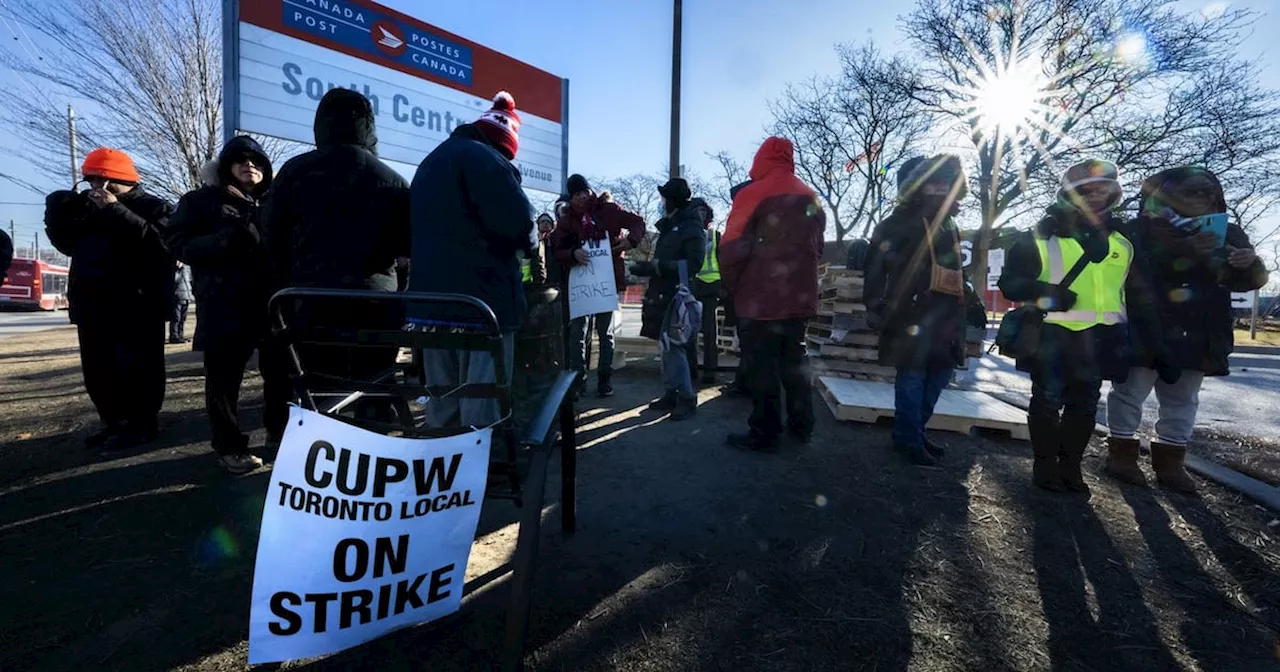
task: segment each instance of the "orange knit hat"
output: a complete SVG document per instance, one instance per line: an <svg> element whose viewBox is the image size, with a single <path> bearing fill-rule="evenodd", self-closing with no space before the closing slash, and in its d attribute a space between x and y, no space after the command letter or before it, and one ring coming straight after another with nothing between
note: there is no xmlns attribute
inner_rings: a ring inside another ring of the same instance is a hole
<svg viewBox="0 0 1280 672"><path fill-rule="evenodd" d="M140 177L131 158L123 151L110 148L100 148L92 151L85 158L82 168L82 173L85 178L92 176L102 177L112 181L135 183L140 182Z"/></svg>

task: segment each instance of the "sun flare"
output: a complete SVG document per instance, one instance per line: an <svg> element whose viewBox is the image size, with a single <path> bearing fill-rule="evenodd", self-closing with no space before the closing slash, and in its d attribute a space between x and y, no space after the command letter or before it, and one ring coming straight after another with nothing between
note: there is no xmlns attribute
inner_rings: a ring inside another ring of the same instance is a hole
<svg viewBox="0 0 1280 672"><path fill-rule="evenodd" d="M1010 134L1034 126L1045 110L1044 101L1050 96L1049 83L1038 63L1030 60L1014 61L1006 67L988 71L976 82L971 92L972 116L979 126L990 133Z"/></svg>

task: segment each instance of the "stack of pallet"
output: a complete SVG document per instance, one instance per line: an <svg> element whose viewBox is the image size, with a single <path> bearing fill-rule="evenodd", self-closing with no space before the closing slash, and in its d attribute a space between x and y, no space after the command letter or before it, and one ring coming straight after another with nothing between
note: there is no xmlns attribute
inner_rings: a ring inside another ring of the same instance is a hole
<svg viewBox="0 0 1280 672"><path fill-rule="evenodd" d="M811 353L810 362L815 377L827 376L875 381L892 381L895 374L894 368L879 364L877 347L878 335L868 326L866 308L863 302L863 272L849 270L842 266L827 266L822 273L819 286L820 296L819 314L809 323L806 334Z"/></svg>

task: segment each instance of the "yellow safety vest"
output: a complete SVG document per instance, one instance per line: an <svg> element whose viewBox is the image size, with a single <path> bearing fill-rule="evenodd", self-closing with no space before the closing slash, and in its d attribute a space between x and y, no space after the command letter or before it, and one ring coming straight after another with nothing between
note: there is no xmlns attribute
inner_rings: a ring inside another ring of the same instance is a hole
<svg viewBox="0 0 1280 672"><path fill-rule="evenodd" d="M1134 253L1132 245L1123 235L1112 232L1108 239L1109 250L1107 256L1103 261L1086 265L1069 289L1077 295L1077 300L1070 310L1048 312L1043 322L1058 325L1072 331L1082 331L1098 325L1113 325L1127 323L1125 288ZM1085 252L1076 239L1053 236L1047 239L1036 236L1041 262L1039 281L1054 284L1059 283Z"/></svg>
<svg viewBox="0 0 1280 672"><path fill-rule="evenodd" d="M718 232L711 231L709 237L705 250L704 260L701 269L696 278L705 283L710 283L720 281L721 277L717 254L718 243L720 237Z"/></svg>

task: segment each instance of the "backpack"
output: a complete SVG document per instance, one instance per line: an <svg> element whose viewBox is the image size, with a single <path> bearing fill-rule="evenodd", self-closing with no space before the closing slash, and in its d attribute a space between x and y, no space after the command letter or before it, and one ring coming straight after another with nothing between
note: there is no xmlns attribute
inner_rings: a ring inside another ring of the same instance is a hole
<svg viewBox="0 0 1280 672"><path fill-rule="evenodd" d="M701 329L702 321L702 304L694 296L689 287L687 265L685 261L679 261L678 265L679 271L679 286L668 307L659 341L660 347L664 352L673 347L682 347L692 343Z"/></svg>

